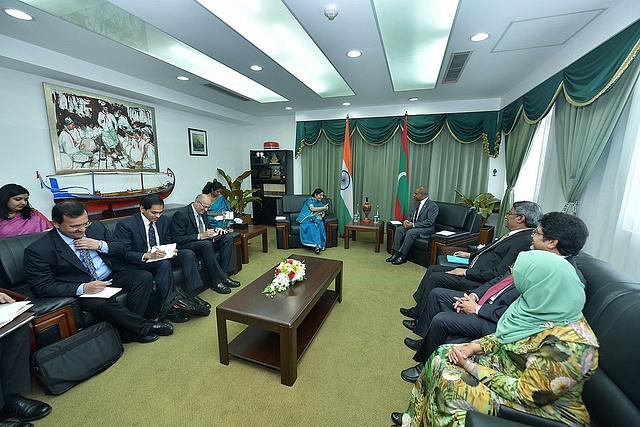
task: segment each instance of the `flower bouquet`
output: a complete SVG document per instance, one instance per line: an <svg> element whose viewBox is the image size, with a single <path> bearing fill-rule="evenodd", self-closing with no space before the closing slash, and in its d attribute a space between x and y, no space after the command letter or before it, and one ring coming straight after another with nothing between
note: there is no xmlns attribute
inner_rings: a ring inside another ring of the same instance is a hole
<svg viewBox="0 0 640 427"><path fill-rule="evenodd" d="M274 272L274 278L270 284L266 286L262 293L272 299L276 293L285 291L294 283L301 281L305 278L305 266L304 262L292 259L284 259L276 268Z"/></svg>

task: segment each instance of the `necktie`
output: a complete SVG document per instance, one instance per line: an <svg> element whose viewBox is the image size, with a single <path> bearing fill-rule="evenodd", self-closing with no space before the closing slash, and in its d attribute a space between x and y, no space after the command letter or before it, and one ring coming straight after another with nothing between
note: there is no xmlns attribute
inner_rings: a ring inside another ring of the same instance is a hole
<svg viewBox="0 0 640 427"><path fill-rule="evenodd" d="M89 250L83 249L79 249L80 254L81 256L81 260L87 269L93 280L98 280L98 276L96 270L96 268L94 264L90 253Z"/></svg>
<svg viewBox="0 0 640 427"><path fill-rule="evenodd" d="M416 222L420 208L421 203L419 202L417 205L415 210L413 216L412 222Z"/></svg>
<svg viewBox="0 0 640 427"><path fill-rule="evenodd" d="M511 273L504 278L500 281L489 288L483 295L478 302L478 306L483 304L492 297L500 292L508 286L513 283L513 277Z"/></svg>
<svg viewBox="0 0 640 427"><path fill-rule="evenodd" d="M201 215L197 215L199 230L200 233L202 233L206 231L206 228Z"/></svg>
<svg viewBox="0 0 640 427"><path fill-rule="evenodd" d="M481 249L481 251L474 257L469 266L469 268L472 268L482 254L490 248L494 247L495 246L504 240L509 236L509 232L497 240Z"/></svg>
<svg viewBox="0 0 640 427"><path fill-rule="evenodd" d="M157 244L156 234L152 223L149 224L148 236L150 249L156 246Z"/></svg>

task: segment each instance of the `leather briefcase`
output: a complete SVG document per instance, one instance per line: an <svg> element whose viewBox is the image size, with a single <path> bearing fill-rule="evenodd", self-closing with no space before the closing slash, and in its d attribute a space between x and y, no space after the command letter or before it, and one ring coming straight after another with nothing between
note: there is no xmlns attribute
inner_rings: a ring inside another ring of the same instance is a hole
<svg viewBox="0 0 640 427"><path fill-rule="evenodd" d="M79 332L36 351L32 356L33 371L45 394L59 395L67 391L77 384L105 370L116 362L121 356L124 350L119 334L110 323L103 321Z"/></svg>

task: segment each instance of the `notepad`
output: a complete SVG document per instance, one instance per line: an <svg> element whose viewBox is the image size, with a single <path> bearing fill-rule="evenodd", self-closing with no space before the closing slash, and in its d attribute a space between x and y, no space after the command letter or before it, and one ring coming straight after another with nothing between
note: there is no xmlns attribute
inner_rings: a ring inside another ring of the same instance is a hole
<svg viewBox="0 0 640 427"><path fill-rule="evenodd" d="M12 303L6 303L0 304L0 327L1 327L9 323L15 318L34 305L29 301L17 301Z"/></svg>
<svg viewBox="0 0 640 427"><path fill-rule="evenodd" d="M468 265L469 263L469 259L465 257L461 257L452 255L447 255L447 261L452 263Z"/></svg>
<svg viewBox="0 0 640 427"><path fill-rule="evenodd" d="M105 298L105 299L109 298L117 293L122 290L122 288L116 287L111 287L107 286L100 292L92 294L87 294L87 293L80 295L80 297L89 298Z"/></svg>
<svg viewBox="0 0 640 427"><path fill-rule="evenodd" d="M456 234L455 232L447 230L442 230L435 233L435 234L447 236L450 236Z"/></svg>
<svg viewBox="0 0 640 427"><path fill-rule="evenodd" d="M176 243L170 243L172 244L159 245L152 248L151 252L156 252L157 250L161 250L165 252L166 254L163 258L151 259L150 259L145 262L153 262L165 259L169 259L175 257L175 253L177 245Z"/></svg>

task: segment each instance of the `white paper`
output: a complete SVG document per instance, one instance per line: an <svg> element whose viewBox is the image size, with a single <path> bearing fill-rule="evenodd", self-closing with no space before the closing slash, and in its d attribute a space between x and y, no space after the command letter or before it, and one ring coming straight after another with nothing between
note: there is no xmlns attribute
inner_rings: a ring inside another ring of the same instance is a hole
<svg viewBox="0 0 640 427"><path fill-rule="evenodd" d="M169 259L174 257L177 244L176 243L172 243L170 244L160 245L153 247L151 251L152 253L157 251L160 250L164 251L166 253L164 257L163 258L151 259L147 260L147 262L153 262L158 261L164 259Z"/></svg>
<svg viewBox="0 0 640 427"><path fill-rule="evenodd" d="M234 213L231 211L225 211L222 215L218 215L213 218L218 221L229 220L234 220Z"/></svg>
<svg viewBox="0 0 640 427"><path fill-rule="evenodd" d="M107 286L100 292L93 294L89 294L83 293L85 294L80 295L80 297L91 298L109 298L117 293L122 290L122 288L116 287L111 287Z"/></svg>
<svg viewBox="0 0 640 427"><path fill-rule="evenodd" d="M29 301L17 301L12 303L4 303L0 304L0 328L11 322L13 320L18 316L34 305Z"/></svg>
<svg viewBox="0 0 640 427"><path fill-rule="evenodd" d="M447 230L442 230L440 231L434 234L442 235L447 236L448 236L456 234L455 232Z"/></svg>
<svg viewBox="0 0 640 427"><path fill-rule="evenodd" d="M390 224L395 225L401 225L402 223L401 221L393 220L389 221Z"/></svg>

